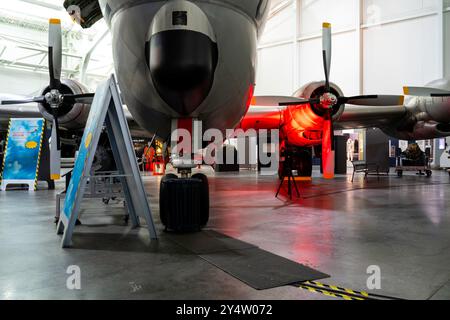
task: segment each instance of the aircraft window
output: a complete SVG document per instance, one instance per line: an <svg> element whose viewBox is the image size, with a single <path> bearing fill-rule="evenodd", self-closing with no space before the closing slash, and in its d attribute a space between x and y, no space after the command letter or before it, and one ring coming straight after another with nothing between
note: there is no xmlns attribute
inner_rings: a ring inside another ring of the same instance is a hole
<svg viewBox="0 0 450 320"><path fill-rule="evenodd" d="M265 12L269 1L267 0L260 0L259 4L258 5L256 15L256 19L258 20L262 18Z"/></svg>
<svg viewBox="0 0 450 320"><path fill-rule="evenodd" d="M186 26L187 26L187 11L174 11L172 14L172 24L175 26L179 25Z"/></svg>

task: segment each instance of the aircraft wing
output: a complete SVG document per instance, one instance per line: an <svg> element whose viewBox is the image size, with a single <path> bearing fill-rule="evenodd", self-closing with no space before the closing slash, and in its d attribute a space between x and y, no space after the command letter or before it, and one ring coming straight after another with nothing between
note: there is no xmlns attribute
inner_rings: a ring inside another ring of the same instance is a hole
<svg viewBox="0 0 450 320"><path fill-rule="evenodd" d="M27 104L10 105L4 106L0 104L0 131L7 131L9 123L10 118L42 118L42 114L40 113L39 108L37 103L29 103ZM127 107L124 104L124 110L131 133L133 138L152 138L152 135L140 127L133 118ZM0 94L0 101L5 100L25 100L30 97L24 96L13 95L7 94Z"/></svg>
<svg viewBox="0 0 450 320"><path fill-rule="evenodd" d="M405 140L410 139L422 139L442 135L442 128L437 128L436 124L418 125L412 112L408 107L403 105L383 106L384 105L371 106L346 104L340 106L340 111L335 114L333 122L333 126L334 130L377 128L381 129L390 136ZM283 137L289 141L289 143L298 146L305 146L320 145L322 141L321 131L324 130L323 121L320 117L309 104L294 105L294 100L292 105L280 106L251 106L247 114L241 122L238 128L245 130L254 129L281 129Z"/></svg>
<svg viewBox="0 0 450 320"><path fill-rule="evenodd" d="M406 116L407 110L405 106L364 106L346 105L343 114L334 123L334 128L338 130L345 129L381 128L391 126Z"/></svg>
<svg viewBox="0 0 450 320"><path fill-rule="evenodd" d="M278 129L282 124L283 119L282 112L286 107L251 106L249 109L247 114L241 122L238 127L239 128L245 130L253 129L257 130L262 129Z"/></svg>
<svg viewBox="0 0 450 320"><path fill-rule="evenodd" d="M392 126L400 121L407 114L407 110L405 106L369 106L353 105L347 104L343 112L338 119L335 120L334 127L337 130L347 129L380 128ZM266 129L270 129L279 128L282 121L281 114L287 107L251 106L246 116L241 124L241 128Z"/></svg>
<svg viewBox="0 0 450 320"><path fill-rule="evenodd" d="M42 116L39 110L37 103L31 103L27 104L23 104L4 106L0 104L0 131L6 131L8 128L10 118L41 118ZM5 100L23 100L29 97L14 95L4 94L0 94L0 101Z"/></svg>

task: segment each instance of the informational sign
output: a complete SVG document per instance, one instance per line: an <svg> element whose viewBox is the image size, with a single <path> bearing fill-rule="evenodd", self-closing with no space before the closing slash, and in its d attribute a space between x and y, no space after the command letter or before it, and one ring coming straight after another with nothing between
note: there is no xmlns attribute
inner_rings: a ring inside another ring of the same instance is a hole
<svg viewBox="0 0 450 320"><path fill-rule="evenodd" d="M395 144L393 144L392 140L389 140L389 157L391 158L395 158L396 156L397 150L396 150L397 148Z"/></svg>
<svg viewBox="0 0 450 320"><path fill-rule="evenodd" d="M120 175L125 196L125 200L133 227L139 227L139 217L144 217L151 239L157 239L156 230L152 219L151 212L135 155L134 148L117 86L113 76L99 87L95 95L76 160L75 165L65 199L63 211L56 231L63 234L62 247L72 247L72 236L76 222L79 216L82 202L87 184L90 177L92 165L102 130L106 128L116 164Z"/></svg>
<svg viewBox="0 0 450 320"><path fill-rule="evenodd" d="M104 100L106 93L106 89L102 88L98 90L92 106L78 153L71 179L65 200L63 211L63 213L68 222L74 210L75 204L86 185L87 180L82 178L89 176L98 141L103 127L103 123L106 115L107 108L102 108L100 101ZM92 143L93 138L95 138L95 144Z"/></svg>
<svg viewBox="0 0 450 320"><path fill-rule="evenodd" d="M30 190L36 190L40 158L44 132L45 119L11 119L10 122L3 163L1 190L5 191L8 185L28 185Z"/></svg>

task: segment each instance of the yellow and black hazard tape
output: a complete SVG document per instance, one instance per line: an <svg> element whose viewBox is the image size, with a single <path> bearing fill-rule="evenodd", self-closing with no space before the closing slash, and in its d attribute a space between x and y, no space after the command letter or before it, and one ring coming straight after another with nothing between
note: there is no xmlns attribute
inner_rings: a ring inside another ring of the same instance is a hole
<svg viewBox="0 0 450 320"><path fill-rule="evenodd" d="M352 301L362 301L367 300L367 298L355 296L348 294L337 292L336 292L329 290L317 288L316 286L302 285L300 285L299 288L306 290L312 293L317 293L330 297L337 298L341 298L345 300Z"/></svg>
<svg viewBox="0 0 450 320"><path fill-rule="evenodd" d="M39 147L37 163L36 170L34 186L34 191L36 191L38 186L39 173L41 156L43 144L44 137L46 124L46 120L44 119L41 131L42 129L39 143Z"/></svg>
<svg viewBox="0 0 450 320"><path fill-rule="evenodd" d="M360 291L341 287L333 285L330 285L315 281L306 281L299 285L300 288L311 292L318 293L331 297L340 298L347 300L356 300L360 301L367 300L404 300L399 298L382 295L374 294L364 291Z"/></svg>
<svg viewBox="0 0 450 320"><path fill-rule="evenodd" d="M370 294L367 292L363 291L359 291L351 289L326 284L315 281L308 281L303 284L310 286L314 286L325 289L329 289L335 291L343 292L347 294L353 295L360 296L364 298L369 298Z"/></svg>
<svg viewBox="0 0 450 320"><path fill-rule="evenodd" d="M1 185L3 177L4 170L6 162L6 154L8 149L9 135L12 123L12 120L10 119L7 132L6 139L6 143L4 149L3 160L2 167L0 173L0 185Z"/></svg>

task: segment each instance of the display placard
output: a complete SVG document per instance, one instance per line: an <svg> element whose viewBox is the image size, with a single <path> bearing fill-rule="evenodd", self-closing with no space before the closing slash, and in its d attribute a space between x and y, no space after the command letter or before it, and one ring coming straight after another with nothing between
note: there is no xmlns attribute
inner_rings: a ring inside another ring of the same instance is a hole
<svg viewBox="0 0 450 320"><path fill-rule="evenodd" d="M80 211L82 201L91 172L92 165L102 130L106 128L113 153L115 162L117 166L125 196L125 200L133 227L139 227L139 217L144 217L151 239L157 239L156 231L134 151L134 147L118 89L113 76L109 80L99 86L96 92L85 129L64 203L63 213L60 218L57 231L63 234L62 247L70 247L72 243L72 236Z"/></svg>
<svg viewBox="0 0 450 320"><path fill-rule="evenodd" d="M90 172L97 145L103 127L102 125L108 108L102 108L101 103L105 97L107 88L105 86L101 86L97 91L92 106L78 153L70 182L64 204L63 213L64 222L67 225L74 210L75 204L82 194L86 185L87 179L84 177L88 177ZM96 143L92 143L94 138ZM101 123L100 118L104 119Z"/></svg>
<svg viewBox="0 0 450 320"><path fill-rule="evenodd" d="M23 184L29 186L29 190L36 190L40 158L45 124L45 120L40 118L35 118L31 119L11 119L10 121L3 163L1 190L5 191L8 185L19 185Z"/></svg>

